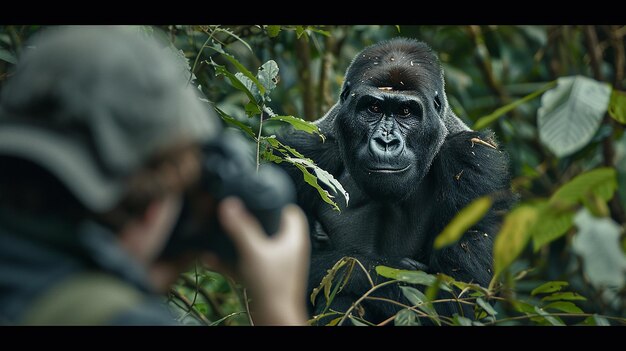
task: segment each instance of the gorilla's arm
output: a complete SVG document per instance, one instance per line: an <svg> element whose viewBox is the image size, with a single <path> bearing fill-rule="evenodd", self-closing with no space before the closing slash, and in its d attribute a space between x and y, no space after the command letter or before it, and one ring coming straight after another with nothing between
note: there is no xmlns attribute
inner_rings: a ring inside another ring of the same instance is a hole
<svg viewBox="0 0 626 351"><path fill-rule="evenodd" d="M432 206L437 209L433 223L432 240L454 217L462 209L475 199L481 196L490 194L494 195L494 204L485 217L478 223L465 233L459 242L432 253L429 264L431 272L441 272L451 276L458 280L477 283L486 287L489 283L493 274L492 263L492 251L494 235L497 233L503 213L510 208L514 200L509 188L510 180L508 169L508 159L506 153L498 150L492 133L468 131L458 133L447 138L432 166L431 172L436 183Z"/></svg>

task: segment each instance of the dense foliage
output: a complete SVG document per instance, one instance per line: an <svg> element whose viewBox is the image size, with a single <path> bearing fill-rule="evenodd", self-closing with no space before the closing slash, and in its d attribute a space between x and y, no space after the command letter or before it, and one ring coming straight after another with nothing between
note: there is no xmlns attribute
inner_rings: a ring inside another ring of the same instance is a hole
<svg viewBox="0 0 626 351"><path fill-rule="evenodd" d="M271 133L284 122L323 138L323 132L307 122L321 117L336 99L349 60L365 46L395 36L415 37L428 43L439 55L445 71L449 102L458 116L474 129L492 128L511 157L512 187L520 197L519 205L507 215L494 246L495 276L489 287L482 287L443 276L379 266L374 274L392 279L382 284L403 284L402 291L412 304L385 322L400 325L418 324L422 315L436 324L471 325L496 324L626 324L626 213L626 136L623 129L626 122L626 26L163 26L161 32L149 27L132 28L148 36L158 36L181 60L181 74L186 74L184 67L191 68L190 83L199 86L224 122L244 132L257 147L257 162L290 162L300 169L306 182L317 188L320 195L331 207L335 196L349 196L332 176L288 145L281 145ZM200 268L184 275L169 297L184 322L212 324L248 324L245 292L228 279ZM33 26L0 26L0 85L7 76L26 39L40 28ZM491 205L490 197L477 199L459 214L435 241L435 247L454 245L464 231L478 221ZM476 322L463 316L439 317L432 306L438 289L451 290L458 287L457 302L474 305ZM355 269L363 269L357 260L346 258L337 263L315 292L331 300ZM359 301L370 298L367 293L345 313L325 312L336 316L330 324L349 322L359 325L370 323L359 316ZM381 286L372 283L371 293ZM422 291L414 286L427 286Z"/></svg>

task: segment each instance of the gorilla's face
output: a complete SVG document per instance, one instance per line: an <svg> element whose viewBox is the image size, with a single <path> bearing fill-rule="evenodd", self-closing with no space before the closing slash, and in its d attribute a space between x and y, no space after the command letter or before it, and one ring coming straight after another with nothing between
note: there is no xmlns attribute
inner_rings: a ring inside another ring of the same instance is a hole
<svg viewBox="0 0 626 351"><path fill-rule="evenodd" d="M359 186L372 198L384 201L396 201L405 199L415 191L426 174L446 135L446 129L441 117L442 105L439 94L443 94L443 83L438 65L431 57L413 55L413 60L409 53L386 52L378 55L364 51L348 70L346 83L338 106L337 123L338 139L343 159L351 175ZM366 77L361 80L357 77Z"/></svg>

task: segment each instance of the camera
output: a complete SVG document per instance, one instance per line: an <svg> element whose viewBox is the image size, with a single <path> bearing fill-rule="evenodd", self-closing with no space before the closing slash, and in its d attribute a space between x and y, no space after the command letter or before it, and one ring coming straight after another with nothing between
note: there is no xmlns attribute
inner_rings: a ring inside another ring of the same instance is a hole
<svg viewBox="0 0 626 351"><path fill-rule="evenodd" d="M172 258L186 252L213 251L224 261L234 263L237 259L237 252L232 242L222 228L217 217L216 209L220 201L227 197L232 196L240 198L248 211L256 217L268 235L272 235L278 231L283 207L291 203L295 203L295 188L289 176L280 168L272 164L264 164L256 170L248 145L241 136L232 132L224 132L218 137L202 146L201 176L199 182L185 194L181 212L168 242L161 255L162 259Z"/></svg>

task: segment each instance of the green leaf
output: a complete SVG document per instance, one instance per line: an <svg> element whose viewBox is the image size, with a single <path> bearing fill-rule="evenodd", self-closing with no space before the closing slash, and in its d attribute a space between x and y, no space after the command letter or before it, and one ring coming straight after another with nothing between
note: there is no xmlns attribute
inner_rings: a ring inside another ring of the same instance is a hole
<svg viewBox="0 0 626 351"><path fill-rule="evenodd" d="M551 309L553 309L567 313L584 313L580 308L573 303L572 302L564 301L558 301L549 304L543 307L544 310Z"/></svg>
<svg viewBox="0 0 626 351"><path fill-rule="evenodd" d="M543 95L538 113L538 123L540 141L558 157L563 157L571 154L579 150L589 143L596 132L607 109L611 92L611 88L608 84L599 82L595 80L581 76L559 77L557 87L547 92Z"/></svg>
<svg viewBox="0 0 626 351"><path fill-rule="evenodd" d="M332 206L334 210L339 211L341 210L336 203L332 200L332 196L318 184L317 179L314 175L309 172L307 168L296 162L295 163L293 158L286 158L285 160L291 163L302 172L304 181L311 186L317 190L322 200Z"/></svg>
<svg viewBox="0 0 626 351"><path fill-rule="evenodd" d="M245 93L251 101L257 101L253 94L239 78L235 75L228 71L225 67L212 62L212 64L216 71L216 75L222 75L228 78L231 85L236 89L241 91Z"/></svg>
<svg viewBox="0 0 626 351"><path fill-rule="evenodd" d="M536 306L535 307L535 312L536 312L542 317L550 324L554 326L565 326L565 325L561 319L555 316L552 316L547 312L540 308Z"/></svg>
<svg viewBox="0 0 626 351"><path fill-rule="evenodd" d="M266 32L267 30L268 37L273 38L278 36L281 30L281 26L279 25L267 25L266 28Z"/></svg>
<svg viewBox="0 0 626 351"><path fill-rule="evenodd" d="M384 277L392 279L397 280L412 284L417 284L429 286L435 283L437 279L435 276L426 273L422 271L413 271L396 269L380 265L375 268L376 273Z"/></svg>
<svg viewBox="0 0 626 351"><path fill-rule="evenodd" d="M305 30L304 26L296 26L295 30L296 32L297 39L300 39L302 35L304 35L306 34L306 30Z"/></svg>
<svg viewBox="0 0 626 351"><path fill-rule="evenodd" d="M558 292L560 293L555 293L542 298L542 301L558 301L562 300L571 301L576 301L578 300L583 301L587 300L585 297L573 292Z"/></svg>
<svg viewBox="0 0 626 351"><path fill-rule="evenodd" d="M536 91L524 97L509 104L499 108L490 114L479 118L471 129L478 130L484 129L496 121L502 116L523 104L534 99L548 90L552 88L556 85L556 81L548 83Z"/></svg>
<svg viewBox="0 0 626 351"><path fill-rule="evenodd" d="M5 49L1 48L0 49L0 60L2 60L12 64L16 64L17 60L15 56L12 53Z"/></svg>
<svg viewBox="0 0 626 351"><path fill-rule="evenodd" d="M257 104L253 101L249 101L245 106L245 110L246 114L248 117L252 117L261 113L261 111Z"/></svg>
<svg viewBox="0 0 626 351"><path fill-rule="evenodd" d="M316 176L311 175L313 178L305 176L305 181L316 188L318 192L323 191L329 199L332 197L328 192L320 187L317 181L318 179L331 188L332 192L343 194L347 207L349 202L349 194L343 187L331 174L314 164L310 159L286 157L285 160L293 164L301 170L310 168L314 170ZM333 202L335 208L339 210L338 206ZM324 200L324 195L320 194Z"/></svg>
<svg viewBox="0 0 626 351"><path fill-rule="evenodd" d="M468 318L460 316L459 315L455 313L453 316L453 321L454 325L461 326L472 326L472 320L471 320Z"/></svg>
<svg viewBox="0 0 626 351"><path fill-rule="evenodd" d="M250 127L243 123L233 117L230 116L216 106L214 106L214 108L220 117L227 123L243 131L252 138L256 140L256 135L255 133Z"/></svg>
<svg viewBox="0 0 626 351"><path fill-rule="evenodd" d="M493 316L497 315L497 311L487 302L481 298L480 297L476 299L476 303L486 312L490 315Z"/></svg>
<svg viewBox="0 0 626 351"><path fill-rule="evenodd" d="M318 135L322 138L322 142L325 138L321 133L317 125L313 123L304 120L293 116L274 116L270 118L269 117L268 121L279 121L287 123L291 125L294 129L305 132L309 134L313 134L314 133Z"/></svg>
<svg viewBox="0 0 626 351"><path fill-rule="evenodd" d="M343 319L343 315L342 317L338 317L332 320L327 324L325 325L328 326L335 326Z"/></svg>
<svg viewBox="0 0 626 351"><path fill-rule="evenodd" d="M547 201L542 201L542 202L534 204L539 214L538 220L530 231L533 239L533 248L536 253L540 248L564 235L573 225L573 220L574 214L572 210L568 209L560 209L549 205Z"/></svg>
<svg viewBox="0 0 626 351"><path fill-rule="evenodd" d="M621 231L621 227L610 218L600 218L594 217L584 208L577 213L575 219L575 223L579 230L574 237L572 243L572 248L575 253L582 258L583 267L583 271L593 286L599 289L603 289L610 288L620 290L626 283L626 257L620 248L619 238Z"/></svg>
<svg viewBox="0 0 626 351"><path fill-rule="evenodd" d="M606 167L595 169L581 174L562 186L550 197L550 205L569 206L581 203L584 197L593 194L606 201L611 199L617 187L617 171L613 168Z"/></svg>
<svg viewBox="0 0 626 351"><path fill-rule="evenodd" d="M531 295L534 296L538 294L552 293L558 291L559 291L564 287L569 285L569 283L564 281L551 281L543 284L536 288L531 291Z"/></svg>
<svg viewBox="0 0 626 351"><path fill-rule="evenodd" d="M396 315L394 321L394 326L417 326L421 325L419 321L417 313L409 309L401 309Z"/></svg>
<svg viewBox="0 0 626 351"><path fill-rule="evenodd" d="M611 117L622 124L626 124L626 93L621 91L613 90L611 94L610 103L609 102L608 112Z"/></svg>
<svg viewBox="0 0 626 351"><path fill-rule="evenodd" d="M227 53L223 53L222 56L234 65L237 70L253 82L259 91L261 96L264 96L266 92L265 88L253 74L244 66L231 55Z"/></svg>
<svg viewBox="0 0 626 351"><path fill-rule="evenodd" d="M593 315L585 319L583 322L584 325L597 326L610 326L610 324L608 320L596 314Z"/></svg>
<svg viewBox="0 0 626 351"><path fill-rule="evenodd" d="M396 29L398 33L401 33L400 26L399 25L395 25Z"/></svg>
<svg viewBox="0 0 626 351"><path fill-rule="evenodd" d="M278 82L278 77L279 69L277 63L273 60L269 60L261 66L258 70L257 76L258 80L263 86L266 90L263 94L269 94L276 86Z"/></svg>
<svg viewBox="0 0 626 351"><path fill-rule="evenodd" d="M348 263L349 259L348 257L343 257L333 265L331 269L327 270L327 273L322 280L318 286L319 287L314 288L310 296L311 305L315 305L316 298L320 291L323 291L328 305L331 293L331 288L333 284L333 281L340 268L344 266Z"/></svg>
<svg viewBox="0 0 626 351"><path fill-rule="evenodd" d="M235 77L249 90L254 97L254 99L250 100L249 103L257 104L262 101L262 98L258 89L256 86L250 79L240 72L236 72L238 73L235 73Z"/></svg>
<svg viewBox="0 0 626 351"><path fill-rule="evenodd" d="M493 200L488 196L484 196L474 200L457 214L446 226L440 234L436 238L434 242L434 249L440 249L453 244L459 240L465 232L482 219L491 207Z"/></svg>
<svg viewBox="0 0 626 351"><path fill-rule="evenodd" d="M511 301L511 302L516 311L521 313L530 314L535 314L535 309L534 311L535 306L525 302L517 300L516 300Z"/></svg>
<svg viewBox="0 0 626 351"><path fill-rule="evenodd" d="M508 214L505 218L499 233L496 237L494 243L494 265L495 273L490 288L495 283L496 279L502 271L510 265L521 253L526 246L530 238L530 230L538 218L538 211L533 207L529 205L523 205L518 207Z"/></svg>
<svg viewBox="0 0 626 351"><path fill-rule="evenodd" d="M420 291L412 287L404 286L400 287L404 296L408 299L411 304L424 312L429 315L436 324L441 325L438 315L436 311L432 305L427 299L425 295Z"/></svg>

